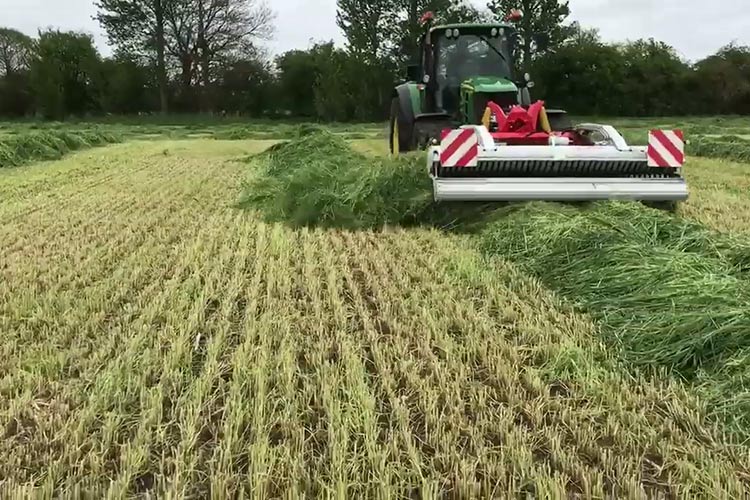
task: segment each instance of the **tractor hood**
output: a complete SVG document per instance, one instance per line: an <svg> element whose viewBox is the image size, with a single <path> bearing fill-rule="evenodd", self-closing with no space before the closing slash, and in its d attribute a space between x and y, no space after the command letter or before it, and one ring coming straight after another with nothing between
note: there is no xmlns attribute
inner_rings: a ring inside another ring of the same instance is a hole
<svg viewBox="0 0 750 500"><path fill-rule="evenodd" d="M517 86L510 80L504 78L494 77L478 76L467 79L463 84L467 89L477 93L496 93L517 92L518 90Z"/></svg>

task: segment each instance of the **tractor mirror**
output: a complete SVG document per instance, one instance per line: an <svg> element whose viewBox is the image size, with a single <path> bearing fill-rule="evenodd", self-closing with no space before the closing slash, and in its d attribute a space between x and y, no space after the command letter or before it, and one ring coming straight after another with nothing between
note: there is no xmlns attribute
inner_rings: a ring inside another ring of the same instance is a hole
<svg viewBox="0 0 750 500"><path fill-rule="evenodd" d="M407 67L407 79L410 81L420 81L420 64L408 64Z"/></svg>
<svg viewBox="0 0 750 500"><path fill-rule="evenodd" d="M536 46L538 51L545 51L549 48L550 44L550 39L548 33L535 33L532 38Z"/></svg>

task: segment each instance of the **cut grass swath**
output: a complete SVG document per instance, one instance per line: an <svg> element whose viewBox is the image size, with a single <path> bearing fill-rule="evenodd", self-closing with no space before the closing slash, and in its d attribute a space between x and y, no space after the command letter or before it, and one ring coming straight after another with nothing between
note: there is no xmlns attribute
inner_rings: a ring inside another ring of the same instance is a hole
<svg viewBox="0 0 750 500"><path fill-rule="evenodd" d="M705 137L699 136L694 139L690 140L687 150L688 154L707 157L722 158L740 162L750 162L750 141L735 136Z"/></svg>
<svg viewBox="0 0 750 500"><path fill-rule="evenodd" d="M293 225L353 228L373 228L388 224L411 225L424 225L470 232L475 232L498 207L498 203L433 203L431 181L427 174L422 153L405 155L395 158L368 155L355 151L343 138L317 126L308 124L300 126L291 133L296 139L277 144L261 155L253 156L249 160L260 164L261 168L245 185L241 205L259 209L269 221L287 222Z"/></svg>
<svg viewBox="0 0 750 500"><path fill-rule="evenodd" d="M57 130L46 130L5 137L0 142L0 168L17 166L33 161L58 159L72 151L120 141L119 137L107 132L93 131L79 131L73 132Z"/></svg>
<svg viewBox="0 0 750 500"><path fill-rule="evenodd" d="M686 152L689 156L719 158L740 162L750 162L750 141L737 135L705 136L709 133L724 134L728 131L719 128L715 130L710 129L705 130L695 126L689 126L685 127L678 124L671 125L655 124L650 128L673 128L683 130L687 141ZM619 130L630 145L644 145L647 141L649 128L623 128ZM744 133L748 131L740 129L736 132ZM691 168L689 159L686 168Z"/></svg>
<svg viewBox="0 0 750 500"><path fill-rule="evenodd" d="M513 210L490 224L481 236L481 246L485 252L510 258L542 279L546 284L585 309L598 319L610 341L621 347L624 360L631 365L642 369L665 368L699 384L702 390L724 406L723 414L735 413L735 419L750 423L747 388L741 389L720 374L730 366L737 364L738 354L750 350L750 282L746 279L747 247L734 248L731 238L714 234L691 222L678 220L634 204L602 203L583 210L557 204L533 203Z"/></svg>
<svg viewBox="0 0 750 500"><path fill-rule="evenodd" d="M323 130L308 127L297 131L296 140L277 145L254 159L262 164L262 170L245 184L242 205L260 209L269 221L285 221L302 226L316 225L355 228L374 227L386 224L404 223L414 220L431 202L430 178L424 173L421 156L406 156L395 159L369 157L354 151L343 139Z"/></svg>
<svg viewBox="0 0 750 500"><path fill-rule="evenodd" d="M730 356L736 349L750 346L750 298L748 282L741 277L742 265L726 246L710 239L710 233L689 222L679 222L636 205L619 204L596 204L587 211L555 204L534 203L519 208L492 223L483 234L482 245L485 251L510 257L540 276L546 282L597 313L622 344L629 360L637 365L675 368L684 375Z"/></svg>

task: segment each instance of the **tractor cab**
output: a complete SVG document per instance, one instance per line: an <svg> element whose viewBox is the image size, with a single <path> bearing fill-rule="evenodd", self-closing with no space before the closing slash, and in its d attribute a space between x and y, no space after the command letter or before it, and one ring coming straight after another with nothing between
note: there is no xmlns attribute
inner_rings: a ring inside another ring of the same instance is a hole
<svg viewBox="0 0 750 500"><path fill-rule="evenodd" d="M531 85L527 74L520 80L514 77L515 48L518 40L517 30L511 22L448 24L432 26L432 18L427 15L422 20L425 30L419 41L419 52L416 56L417 63L408 67L408 81L396 87L392 96L390 150L395 153L423 148L440 136L441 130L467 124L484 124L488 127L492 115L488 111L490 104L508 112L516 105L528 107L531 103L528 89ZM520 17L509 16L505 21L517 21Z"/></svg>
<svg viewBox="0 0 750 500"><path fill-rule="evenodd" d="M418 63L408 66L408 81L394 88L391 104L390 148L393 153L422 149L439 138L443 130L464 125L483 125L492 132L502 132L498 126L507 114L513 112L513 122L522 121L535 133L568 128L567 117L562 111L542 109L537 112L532 109L529 89L534 85L527 73L520 79L514 77L515 51L519 36L513 23L519 21L524 14L514 9L502 22L476 24L472 23L432 25L433 17L429 12L421 20L425 29L419 41ZM546 35L538 34L533 37L537 47L545 46ZM523 109L530 110L528 115Z"/></svg>
<svg viewBox="0 0 750 500"><path fill-rule="evenodd" d="M513 80L513 54L515 29L508 24L485 25L453 24L433 27L422 38L418 79L425 83L426 99L425 105L429 112L443 114L464 123L478 123L489 100L506 107L519 103L519 88Z"/></svg>

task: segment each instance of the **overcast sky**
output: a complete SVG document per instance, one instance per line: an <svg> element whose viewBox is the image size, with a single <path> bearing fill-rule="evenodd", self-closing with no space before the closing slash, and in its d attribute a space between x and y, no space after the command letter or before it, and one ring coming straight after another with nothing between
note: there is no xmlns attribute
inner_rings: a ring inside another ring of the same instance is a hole
<svg viewBox="0 0 750 500"><path fill-rule="evenodd" d="M588 27L598 27L604 40L613 41L653 37L673 45L683 57L694 60L707 56L731 41L750 46L750 0L715 0L708 2L701 0L570 0L573 19ZM0 0L0 26L12 27L34 36L40 26L84 31L93 34L101 52L108 55L111 51L106 45L106 39L93 17L95 13L94 0ZM342 37L335 24L335 0L267 0L277 14L275 39L267 45L273 54L291 49L308 47L310 40L335 40L340 43ZM471 0L480 7L487 1Z"/></svg>

